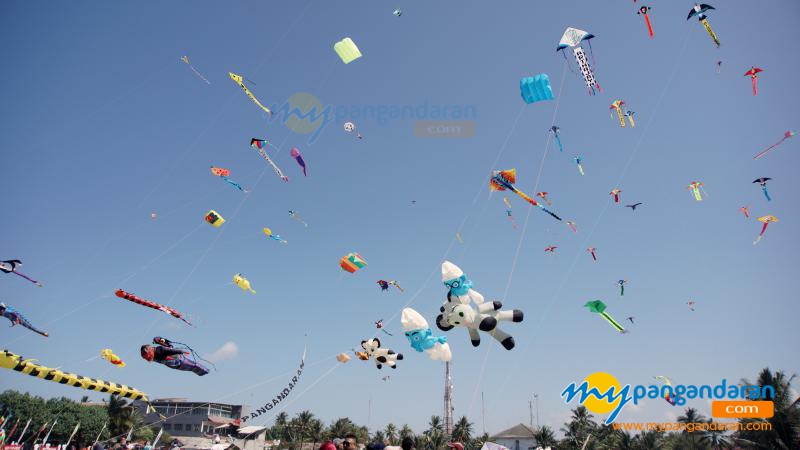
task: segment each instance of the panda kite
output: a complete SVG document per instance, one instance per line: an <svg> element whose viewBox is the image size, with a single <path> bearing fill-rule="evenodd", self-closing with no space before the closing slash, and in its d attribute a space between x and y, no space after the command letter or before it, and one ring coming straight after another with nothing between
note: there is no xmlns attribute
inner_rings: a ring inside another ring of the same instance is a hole
<svg viewBox="0 0 800 450"><path fill-rule="evenodd" d="M396 369L396 362L399 360L403 360L403 355L392 350L391 349L381 348L381 341L377 338L374 338L362 341L361 345L368 357L374 358L377 369L381 369L384 363L393 369Z"/></svg>

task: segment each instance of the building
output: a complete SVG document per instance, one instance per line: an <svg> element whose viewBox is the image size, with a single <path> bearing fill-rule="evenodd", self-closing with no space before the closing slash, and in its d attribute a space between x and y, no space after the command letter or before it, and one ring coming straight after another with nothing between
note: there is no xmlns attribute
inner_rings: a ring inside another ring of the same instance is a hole
<svg viewBox="0 0 800 450"><path fill-rule="evenodd" d="M136 406L145 417L146 422L155 422L159 420L159 414L167 418L163 423L164 431L177 438L206 438L210 435L216 434L227 436L231 427L224 426L236 422L245 411L245 407L241 405L235 405L211 402L192 402L182 398L164 398L154 400L150 402L157 413L146 414L146 404L139 402L135 402Z"/></svg>
<svg viewBox="0 0 800 450"><path fill-rule="evenodd" d="M491 437L491 440L511 450L536 450L538 445L535 438L534 429L521 423L506 430L502 431Z"/></svg>

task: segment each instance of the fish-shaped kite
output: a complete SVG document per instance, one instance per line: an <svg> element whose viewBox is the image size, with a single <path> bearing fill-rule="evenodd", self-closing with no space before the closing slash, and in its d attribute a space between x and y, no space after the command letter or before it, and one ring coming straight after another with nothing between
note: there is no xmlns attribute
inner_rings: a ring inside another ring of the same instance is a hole
<svg viewBox="0 0 800 450"><path fill-rule="evenodd" d="M286 240L282 239L280 235L274 234L272 232L270 228L269 228L264 227L263 231L266 235L272 239L281 243L281 244L285 244L289 243Z"/></svg>
<svg viewBox="0 0 800 450"><path fill-rule="evenodd" d="M272 168L275 173L285 182L289 181L288 177L284 175L280 168L276 165L268 155L265 148L269 146L276 148L270 144L268 140L252 138L250 143L251 147L257 150L258 152L267 162Z"/></svg>
<svg viewBox="0 0 800 450"><path fill-rule="evenodd" d="M192 324L186 320L180 312L166 306L144 299L138 297L119 288L115 293L117 297L154 309L161 311L181 320L190 325Z"/></svg>
<svg viewBox="0 0 800 450"><path fill-rule="evenodd" d="M307 175L306 165L299 150L295 147L293 147L290 152L290 154L297 162L302 168L305 177Z"/></svg>
<svg viewBox="0 0 800 450"><path fill-rule="evenodd" d="M497 191L510 190L534 206L538 207L556 219L560 221L561 218L537 202L514 186L516 179L516 170L514 169L499 171L493 171L490 181L490 191Z"/></svg>
<svg viewBox="0 0 800 450"><path fill-rule="evenodd" d="M234 73L229 72L229 77L237 84L242 88L245 93L252 101L269 115L272 114L271 110L264 106L250 91L244 83L243 77Z"/></svg>
<svg viewBox="0 0 800 450"><path fill-rule="evenodd" d="M111 349L106 348L106 349L101 350L100 354L102 358L108 361L112 364L120 368L124 368L126 366L125 362L120 359L117 355L115 355Z"/></svg>
<svg viewBox="0 0 800 450"><path fill-rule="evenodd" d="M0 303L0 316L4 317L11 321L11 326L20 325L28 329L45 337L49 337L49 334L45 332L39 330L32 325L21 313L17 311L13 308L4 304L5 303Z"/></svg>
<svg viewBox="0 0 800 450"><path fill-rule="evenodd" d="M622 325L618 323L615 319L606 312L606 306L601 300L597 300L588 302L583 306L588 308L590 312L598 314L602 317L618 331L618 332L623 333L626 331Z"/></svg>
<svg viewBox="0 0 800 450"><path fill-rule="evenodd" d="M17 268L22 265L21 261L17 259L10 260L0 261L0 271L1 271L7 274L9 273L13 273L35 284L39 287L43 287L42 283L41 283L18 271Z"/></svg>
<svg viewBox="0 0 800 450"><path fill-rule="evenodd" d="M238 183L234 181L229 178L230 172L228 169L219 168L217 167L211 166L211 173L237 189L243 192L248 193L249 191L245 189Z"/></svg>

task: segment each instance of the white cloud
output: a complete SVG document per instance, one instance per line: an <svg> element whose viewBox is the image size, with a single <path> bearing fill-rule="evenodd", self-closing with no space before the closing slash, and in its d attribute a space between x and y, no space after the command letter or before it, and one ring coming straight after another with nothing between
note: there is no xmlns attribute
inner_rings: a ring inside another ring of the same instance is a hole
<svg viewBox="0 0 800 450"><path fill-rule="evenodd" d="M238 347L236 343L231 341L229 341L224 344L217 350L204 358L214 363L223 361L235 359L238 354Z"/></svg>

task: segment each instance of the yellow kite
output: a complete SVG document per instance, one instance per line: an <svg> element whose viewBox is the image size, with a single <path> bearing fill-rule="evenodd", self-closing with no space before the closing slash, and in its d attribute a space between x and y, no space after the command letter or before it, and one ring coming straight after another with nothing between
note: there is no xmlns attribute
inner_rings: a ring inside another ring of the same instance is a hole
<svg viewBox="0 0 800 450"><path fill-rule="evenodd" d="M250 91L245 85L243 81L243 77L239 75L229 72L229 77L243 89L247 96L263 110L268 114L272 114L271 110L264 106L260 102Z"/></svg>

